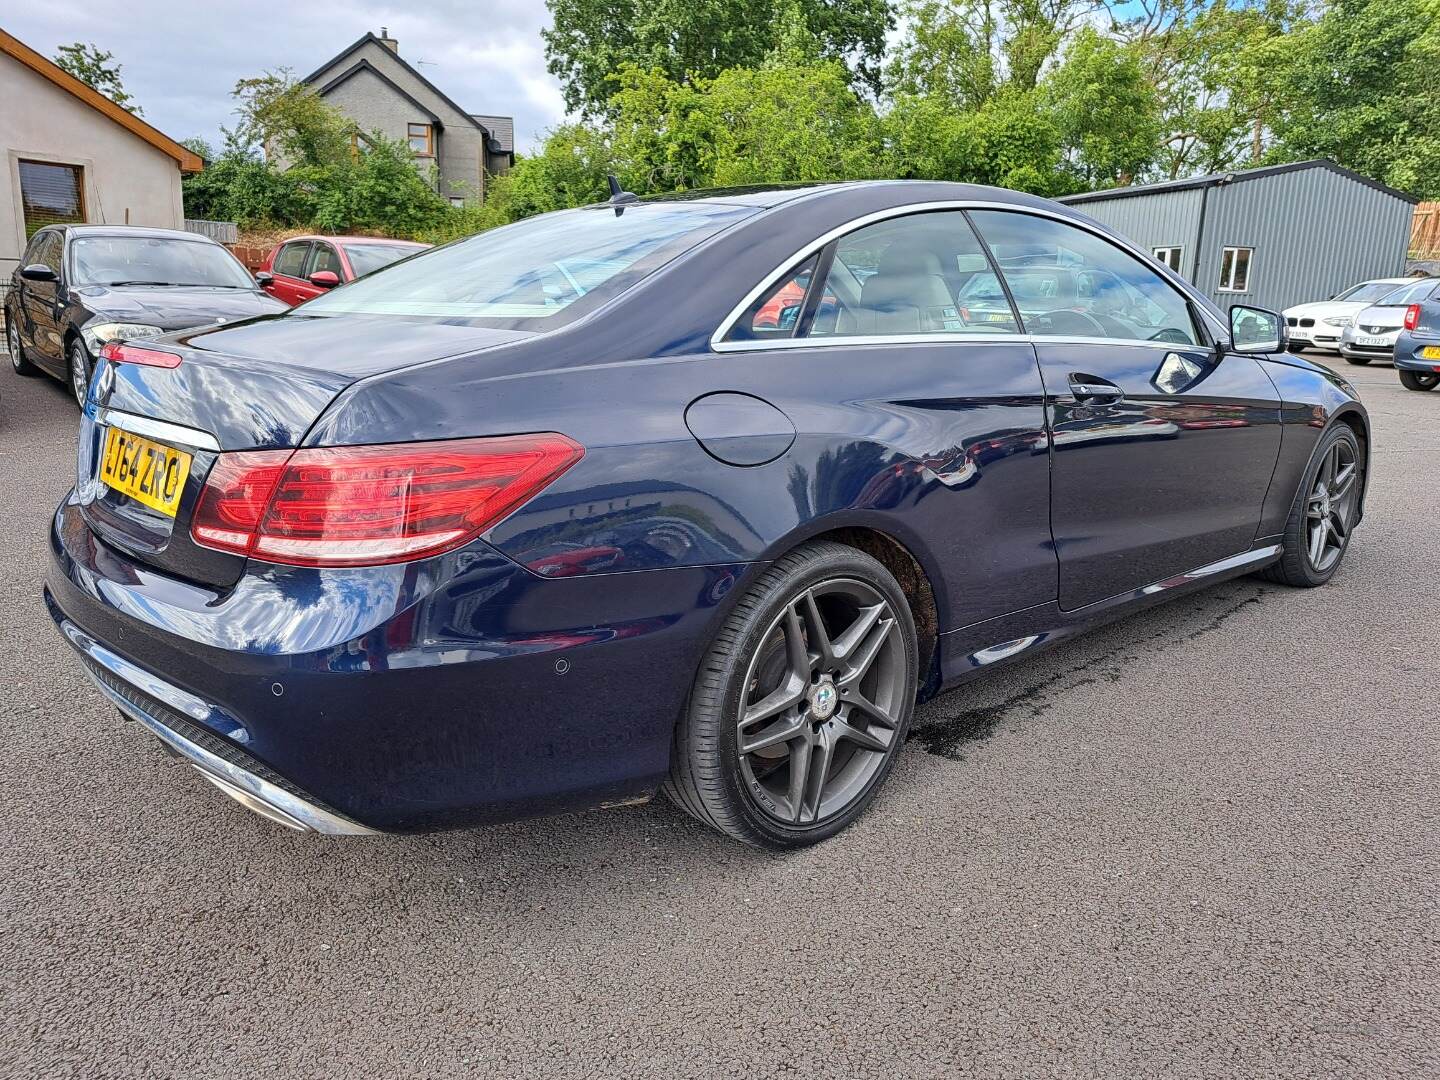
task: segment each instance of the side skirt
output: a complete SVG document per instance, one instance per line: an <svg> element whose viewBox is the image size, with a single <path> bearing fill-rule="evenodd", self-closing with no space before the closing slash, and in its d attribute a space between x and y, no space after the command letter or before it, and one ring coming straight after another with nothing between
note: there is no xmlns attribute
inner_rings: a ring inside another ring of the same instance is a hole
<svg viewBox="0 0 1440 1080"><path fill-rule="evenodd" d="M1037 606L945 633L940 637L941 691L962 684L999 665L1026 658L1088 630L1124 616L1217 583L1254 572L1278 560L1282 547L1271 543L1072 611L1062 611L1057 602Z"/></svg>

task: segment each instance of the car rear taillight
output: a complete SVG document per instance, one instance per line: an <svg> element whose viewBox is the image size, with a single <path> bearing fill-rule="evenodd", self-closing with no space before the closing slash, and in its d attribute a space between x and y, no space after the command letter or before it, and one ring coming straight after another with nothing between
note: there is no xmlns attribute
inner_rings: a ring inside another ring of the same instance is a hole
<svg viewBox="0 0 1440 1080"><path fill-rule="evenodd" d="M182 363L182 357L177 354L159 350L139 347L116 342L112 342L104 346L101 352L102 358L115 363L125 363L164 368L176 368Z"/></svg>
<svg viewBox="0 0 1440 1080"><path fill-rule="evenodd" d="M561 434L539 434L391 445L220 454L208 477L190 525L196 544L272 562L311 566L380 565L435 555L463 545L541 491L583 456L584 448Z"/></svg>
<svg viewBox="0 0 1440 1080"><path fill-rule="evenodd" d="M1406 330L1415 330L1418 325L1420 317L1420 305L1416 304L1412 304L1407 307L1405 312L1403 325Z"/></svg>

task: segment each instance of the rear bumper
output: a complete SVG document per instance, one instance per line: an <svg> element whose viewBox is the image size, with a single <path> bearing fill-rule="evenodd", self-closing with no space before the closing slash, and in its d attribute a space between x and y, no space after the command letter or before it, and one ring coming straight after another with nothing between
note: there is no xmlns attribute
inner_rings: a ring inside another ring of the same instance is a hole
<svg viewBox="0 0 1440 1080"><path fill-rule="evenodd" d="M156 573L99 540L68 501L54 516L46 597L54 622L110 699L226 788L320 831L419 831L636 801L652 794L668 770L672 731L717 616L753 567L743 564L544 579L480 543L420 564L340 570L253 566L224 594Z"/></svg>
<svg viewBox="0 0 1440 1080"><path fill-rule="evenodd" d="M193 766L202 776L239 803L273 821L295 830L336 835L375 835L375 831L326 808L232 746L166 707L163 702L137 689L137 683L173 699L182 697L184 692L143 673L100 644L56 611L57 627L85 661L86 670L97 687L124 714L144 727L182 760Z"/></svg>

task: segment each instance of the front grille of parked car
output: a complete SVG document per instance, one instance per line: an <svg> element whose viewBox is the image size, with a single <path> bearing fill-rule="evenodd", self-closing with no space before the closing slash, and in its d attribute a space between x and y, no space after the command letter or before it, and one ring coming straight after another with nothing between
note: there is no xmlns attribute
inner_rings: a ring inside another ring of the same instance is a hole
<svg viewBox="0 0 1440 1080"><path fill-rule="evenodd" d="M1396 329L1393 327L1380 326L1372 325L1370 326L1360 326L1359 329L1365 333L1374 334L1382 334Z"/></svg>
<svg viewBox="0 0 1440 1080"><path fill-rule="evenodd" d="M308 803L334 814L340 813L301 789L258 760L152 697L139 691L87 657L82 657L96 679L123 699L183 738L224 760Z"/></svg>
<svg viewBox="0 0 1440 1080"><path fill-rule="evenodd" d="M1299 325L1302 327L1313 327L1315 324L1315 319L1308 317L1299 319Z"/></svg>

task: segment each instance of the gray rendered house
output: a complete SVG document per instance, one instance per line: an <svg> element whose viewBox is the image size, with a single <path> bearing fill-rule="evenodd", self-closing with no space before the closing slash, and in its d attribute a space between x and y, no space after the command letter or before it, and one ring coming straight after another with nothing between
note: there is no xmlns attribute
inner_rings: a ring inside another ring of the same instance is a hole
<svg viewBox="0 0 1440 1080"><path fill-rule="evenodd" d="M1278 311L1299 303L1326 299L1365 279L1402 276L1416 199L1324 159L1064 197L1061 201L1089 215L1151 253L1197 287L1223 309L1241 303Z"/></svg>
<svg viewBox="0 0 1440 1080"><path fill-rule="evenodd" d="M472 113L458 105L399 55L398 42L383 27L379 36L369 32L304 79L326 102L354 121L360 137L373 130L410 145L419 165L434 165L438 192L455 203L483 200L487 176L507 173L514 160L513 120L509 117Z"/></svg>

